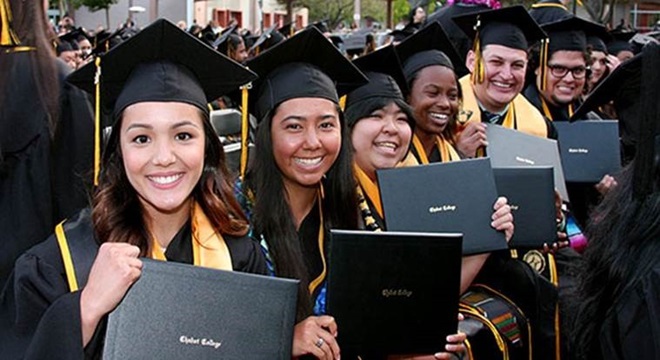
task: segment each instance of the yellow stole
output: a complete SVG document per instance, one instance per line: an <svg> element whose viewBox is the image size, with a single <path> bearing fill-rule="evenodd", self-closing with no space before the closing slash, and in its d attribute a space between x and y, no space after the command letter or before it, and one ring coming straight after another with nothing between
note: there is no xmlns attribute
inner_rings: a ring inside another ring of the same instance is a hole
<svg viewBox="0 0 660 360"><path fill-rule="evenodd" d="M540 99L542 104L542 109L544 114L550 121L554 121L553 117L546 102L543 97L539 94ZM573 105L569 103L568 108L568 114L570 119L573 115L574 111L573 110Z"/></svg>
<svg viewBox="0 0 660 360"><path fill-rule="evenodd" d="M546 123L541 114L523 95L518 94L511 103L507 112L503 126L509 128L518 130L528 134L546 138L547 136L547 128ZM469 114L466 122L472 121L481 122L481 112L475 95L472 86L469 75L467 75L458 80L463 90L463 107L464 113ZM463 127L459 125L453 129L453 136L457 139Z"/></svg>
<svg viewBox="0 0 660 360"><path fill-rule="evenodd" d="M200 206L195 202L191 211L192 231L193 265L223 270L233 270L230 252L221 234L216 231ZM152 234L151 258L159 260L166 261L165 255L156 238Z"/></svg>
<svg viewBox="0 0 660 360"><path fill-rule="evenodd" d="M380 200L379 189L378 187L366 174L355 162L353 166L355 177L357 181L359 186L363 191L367 198L370 200L381 219L384 218L383 214L382 205Z"/></svg>
<svg viewBox="0 0 660 360"><path fill-rule="evenodd" d="M460 157L456 151L450 143L440 135L436 135L436 145L440 153L441 158L441 162L445 162L456 161L460 160ZM421 142L416 134L413 134L413 140L412 138L413 146L415 151L419 157L419 161L423 164L430 164L425 150Z"/></svg>

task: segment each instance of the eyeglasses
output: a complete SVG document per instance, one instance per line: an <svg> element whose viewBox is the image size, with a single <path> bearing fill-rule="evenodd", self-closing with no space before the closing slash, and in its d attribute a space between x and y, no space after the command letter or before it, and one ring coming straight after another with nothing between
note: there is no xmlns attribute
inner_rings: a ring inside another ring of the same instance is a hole
<svg viewBox="0 0 660 360"><path fill-rule="evenodd" d="M560 65L548 65L548 69L549 68L552 75L559 78L563 78L567 75L570 70L574 79L581 79L585 77L587 73L588 68L584 66L581 66L570 68Z"/></svg>

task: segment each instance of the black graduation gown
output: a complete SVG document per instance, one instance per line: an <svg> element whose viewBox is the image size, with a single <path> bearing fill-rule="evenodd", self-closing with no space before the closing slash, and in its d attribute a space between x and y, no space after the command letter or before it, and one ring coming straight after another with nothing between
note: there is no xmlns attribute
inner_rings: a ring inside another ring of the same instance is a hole
<svg viewBox="0 0 660 360"><path fill-rule="evenodd" d="M0 85L8 87L4 103L0 105L0 232L0 286L4 285L16 258L27 249L46 238L52 231L55 224L88 204L83 178L92 168L93 144L93 119L91 109L84 94L79 90L63 83L63 79L66 74L64 64L58 63L61 83L60 96L61 103L60 116L54 139L51 139L46 108L35 101L38 90L28 52L5 55L17 57L7 76L7 83Z"/></svg>
<svg viewBox="0 0 660 360"><path fill-rule="evenodd" d="M605 317L600 334L601 359L612 360L634 359L639 360L653 360L660 359L660 264L656 264L653 269L633 286L628 288L618 299Z"/></svg>
<svg viewBox="0 0 660 360"><path fill-rule="evenodd" d="M17 260L14 270L0 298L0 353L3 359L95 359L101 356L105 320L100 323L94 338L83 351L80 312L80 291L70 292L58 244L55 236L50 236L47 240L31 248ZM262 274L266 273L265 261L257 243L248 237L237 238L228 236L223 236L230 252L234 269L238 271ZM192 246L190 240L190 225L186 224L179 232L172 241L165 254L169 260L187 263L192 263ZM96 245L93 234L88 210L83 210L77 218L72 220L76 227L66 229L67 239L70 246L77 241L94 242L88 256L95 257ZM80 239L70 238L73 233L82 234Z"/></svg>

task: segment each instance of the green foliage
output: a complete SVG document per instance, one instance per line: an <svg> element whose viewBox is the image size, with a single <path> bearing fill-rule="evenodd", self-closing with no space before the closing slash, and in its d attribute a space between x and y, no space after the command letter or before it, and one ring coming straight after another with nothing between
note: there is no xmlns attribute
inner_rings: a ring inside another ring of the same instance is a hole
<svg viewBox="0 0 660 360"><path fill-rule="evenodd" d="M82 4L88 7L90 11L94 12L100 10L105 10L109 9L111 5L116 4L118 0L81 0Z"/></svg>
<svg viewBox="0 0 660 360"><path fill-rule="evenodd" d="M393 23L396 24L403 19L405 22L411 9L410 5L408 0L395 0L393 3Z"/></svg>

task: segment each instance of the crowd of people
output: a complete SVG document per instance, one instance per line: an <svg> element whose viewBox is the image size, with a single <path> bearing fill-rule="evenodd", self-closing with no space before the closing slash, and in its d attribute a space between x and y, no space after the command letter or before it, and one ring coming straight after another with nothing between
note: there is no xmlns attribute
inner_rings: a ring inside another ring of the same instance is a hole
<svg viewBox="0 0 660 360"><path fill-rule="evenodd" d="M43 3L14 0L0 0L2 15L0 53L0 215L0 355L11 359L100 358L107 316L140 277L143 257L300 280L292 348L293 358L340 359L358 356L342 351L336 337L342 326L325 310L329 229L387 230L376 173L385 169L452 162L487 156L487 126L494 124L539 137L557 139L556 121L618 119L620 124L623 172L604 175L599 184L567 183L571 201L555 196L557 234L541 248L463 256L460 283L461 300L458 332L438 341L444 353L403 355L411 359L493 358L574 359L657 359L660 355L659 185L657 136L660 45L651 42L642 47L618 40L602 26L575 16L556 0L543 0L528 10L521 6L500 7L498 2L455 2L426 17L423 7L412 9L408 26L383 47L372 46L358 56L344 52L321 21L303 29L273 26L254 36L232 24L221 31L158 20L141 30L128 24L114 33L100 32L93 36L67 22L59 35L48 24ZM244 170L227 168L223 146L210 121L210 109L236 108L257 120L248 131L254 146ZM506 198L493 199L491 226L510 240L515 232L515 219ZM578 224L589 240L586 250L567 236L566 224ZM473 298L486 299L502 317L481 313ZM68 268L63 243L79 258L72 271ZM402 358L400 354L382 354L376 351L361 358Z"/></svg>

